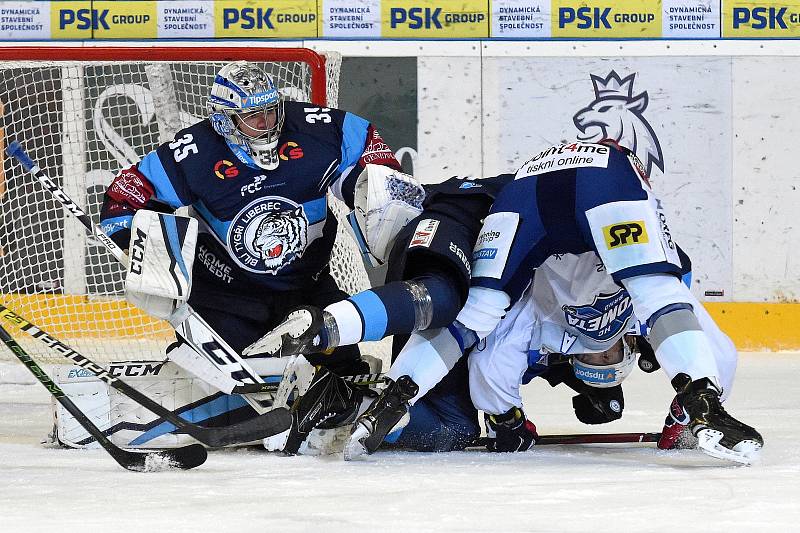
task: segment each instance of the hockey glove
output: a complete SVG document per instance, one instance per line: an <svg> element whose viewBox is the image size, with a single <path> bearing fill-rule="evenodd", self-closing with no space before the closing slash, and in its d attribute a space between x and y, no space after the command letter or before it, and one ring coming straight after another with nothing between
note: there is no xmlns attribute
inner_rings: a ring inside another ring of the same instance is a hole
<svg viewBox="0 0 800 533"><path fill-rule="evenodd" d="M624 405L624 398L621 386L617 386L608 388L597 388L587 387L587 389L592 389L573 397L572 402L575 413L578 420L586 424L601 424L610 422L621 418Z"/></svg>
<svg viewBox="0 0 800 533"><path fill-rule="evenodd" d="M534 445L538 435L535 425L527 419L521 408L513 407L508 411L500 415L491 415L485 414L487 432L490 439L486 447L489 452L513 452L526 451Z"/></svg>

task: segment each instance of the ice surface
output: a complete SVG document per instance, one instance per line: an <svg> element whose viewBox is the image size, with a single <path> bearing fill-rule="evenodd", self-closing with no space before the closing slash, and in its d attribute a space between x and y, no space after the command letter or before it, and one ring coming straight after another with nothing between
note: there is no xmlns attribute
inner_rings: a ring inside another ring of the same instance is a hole
<svg viewBox="0 0 800 533"><path fill-rule="evenodd" d="M716 460L697 451L658 451L652 445L543 446L526 453L497 455L474 451L444 454L383 452L347 464L337 457L284 457L254 450L214 451L203 466L191 471L140 473L126 472L101 450L44 449L39 443L49 428L49 395L40 385L7 384L0 386L0 532L147 532L422 531L640 531L800 531L800 451L795 449L800 433L800 390L794 377L800 375L800 354L742 354L735 389L727 407L730 412L760 430L766 441L761 463L747 468ZM602 426L584 426L573 417L569 390L552 389L542 380L526 387L526 409L542 434L587 432L659 431L672 395L665 373L649 375L637 371L625 382L626 406L623 420Z"/></svg>

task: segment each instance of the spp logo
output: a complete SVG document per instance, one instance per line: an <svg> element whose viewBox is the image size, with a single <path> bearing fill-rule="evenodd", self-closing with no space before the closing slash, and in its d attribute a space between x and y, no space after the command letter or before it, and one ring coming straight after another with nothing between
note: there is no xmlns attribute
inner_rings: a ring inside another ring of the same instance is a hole
<svg viewBox="0 0 800 533"><path fill-rule="evenodd" d="M294 23L316 23L316 14L312 13L284 13L280 12L276 13L274 8L253 8L249 7L240 9L225 7L222 14L223 29L241 29L245 30L262 29L275 29L275 24Z"/></svg>
<svg viewBox="0 0 800 533"><path fill-rule="evenodd" d="M732 14L732 23L734 30L743 26L755 29L788 29L787 21L791 24L796 24L800 23L800 13L795 12L787 14L787 7L775 8L777 7L757 7L753 8L741 7L734 7Z"/></svg>
<svg viewBox="0 0 800 533"><path fill-rule="evenodd" d="M239 170L231 161L227 160L219 160L214 166L214 173L219 179L224 180L230 178L236 178L239 174Z"/></svg>
<svg viewBox="0 0 800 533"><path fill-rule="evenodd" d="M407 8L394 7L390 9L390 27L394 29L400 26L406 26L410 29L441 29L445 26L450 26L458 24L475 24L482 23L486 18L485 13L467 13L469 12L458 13L448 12L442 13L442 8L425 8L417 7Z"/></svg>
<svg viewBox="0 0 800 533"><path fill-rule="evenodd" d="M606 244L608 249L636 244L644 244L649 242L648 236L644 221L640 220L620 223L603 227L603 232Z"/></svg>
<svg viewBox="0 0 800 533"><path fill-rule="evenodd" d="M110 9L104 9L100 10L94 9L59 9L59 30L69 29L86 30L110 30L109 20L115 25L145 24L150 21L150 15L146 14L116 14L109 16Z"/></svg>
<svg viewBox="0 0 800 533"><path fill-rule="evenodd" d="M279 149L279 158L285 161L291 159L293 160L302 158L304 155L302 148L295 142L289 141L282 145Z"/></svg>
<svg viewBox="0 0 800 533"><path fill-rule="evenodd" d="M560 7L558 10L558 28L564 28L574 25L575 28L583 30L598 29L612 29L612 23L617 24L649 24L655 22L655 14L646 12L640 13L633 12L629 13L622 12L612 13L612 7L601 8L599 7Z"/></svg>

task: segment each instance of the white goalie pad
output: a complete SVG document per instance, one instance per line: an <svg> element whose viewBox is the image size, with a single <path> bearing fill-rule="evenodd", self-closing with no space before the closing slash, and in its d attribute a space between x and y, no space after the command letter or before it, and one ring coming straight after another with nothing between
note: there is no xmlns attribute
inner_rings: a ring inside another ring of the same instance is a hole
<svg viewBox="0 0 800 533"><path fill-rule="evenodd" d="M173 448L195 443L194 439L185 433L173 433L173 426L98 378L89 371L74 365L57 365L53 377L55 382L99 429L103 430L113 443L124 448L143 448L150 449ZM169 361L127 361L109 363L106 367L108 371L166 408L179 414L186 419L202 425L211 420L217 420L224 426L226 418L250 409L242 396L221 394L213 387ZM53 399L51 403L54 422L52 442L72 448L91 448L99 445L62 405ZM271 361L262 378L269 383L275 383L276 391L286 362L278 365ZM274 392L265 392L264 396L274 396Z"/></svg>
<svg viewBox="0 0 800 533"><path fill-rule="evenodd" d="M175 309L187 300L191 291L191 276L198 230L197 220L189 217L167 214L146 210L140 210L135 215L132 222L128 269L126 279L126 296L128 301L151 315L160 318L169 318Z"/></svg>
<svg viewBox="0 0 800 533"><path fill-rule="evenodd" d="M374 267L384 263L399 231L422 212L422 203L425 197L425 192L421 185L411 176L384 166L367 164L357 180L354 195L355 209L348 217L354 237L367 261Z"/></svg>

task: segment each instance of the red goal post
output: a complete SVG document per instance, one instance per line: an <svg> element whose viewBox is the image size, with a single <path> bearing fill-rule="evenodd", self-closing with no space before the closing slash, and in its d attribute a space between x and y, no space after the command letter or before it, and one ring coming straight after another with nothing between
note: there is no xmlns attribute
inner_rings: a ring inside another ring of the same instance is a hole
<svg viewBox="0 0 800 533"><path fill-rule="evenodd" d="M0 98L4 111L0 128L0 146L16 140L71 197L97 221L105 188L119 169L135 163L148 152L171 139L176 131L206 117L206 98L214 75L225 64L236 59L256 62L274 77L285 98L336 107L341 59L338 54L322 54L306 48L253 47L21 47L0 47ZM98 245L13 159L0 158L6 189L0 204L0 296L4 305L98 361L163 358L163 346L173 338L170 325L146 316L125 302L123 291L124 271L106 251ZM352 293L370 286L357 250L341 225L332 262L332 273L344 290ZM41 362L61 362L51 352L18 336ZM328 201L339 218L344 209L332 198Z"/></svg>

